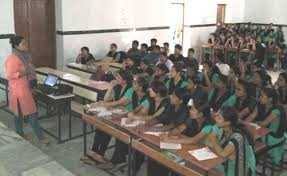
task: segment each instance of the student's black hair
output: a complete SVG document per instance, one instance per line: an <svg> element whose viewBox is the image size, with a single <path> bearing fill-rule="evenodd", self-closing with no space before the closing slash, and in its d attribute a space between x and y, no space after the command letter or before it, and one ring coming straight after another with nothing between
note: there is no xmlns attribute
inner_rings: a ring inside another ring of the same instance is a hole
<svg viewBox="0 0 287 176"><path fill-rule="evenodd" d="M139 41L135 40L131 42L133 43L131 44L136 44L138 46L139 45Z"/></svg>
<svg viewBox="0 0 287 176"><path fill-rule="evenodd" d="M167 57L167 53L165 51L161 51L163 52L160 52L160 56L161 55L165 57Z"/></svg>
<svg viewBox="0 0 287 176"><path fill-rule="evenodd" d="M159 81L153 81L150 86L151 89L156 93L160 95L160 97L166 97L168 95L168 91L167 88L163 82Z"/></svg>
<svg viewBox="0 0 287 176"><path fill-rule="evenodd" d="M133 78L129 71L121 70L119 70L118 73L121 77L122 79L126 81L127 85L131 86L132 84Z"/></svg>
<svg viewBox="0 0 287 176"><path fill-rule="evenodd" d="M181 99L186 106L188 102L184 101L187 94L187 93L186 89L182 88L176 88L173 93L174 93L174 95L180 99L180 101Z"/></svg>
<svg viewBox="0 0 287 176"><path fill-rule="evenodd" d="M268 98L272 98L272 102L271 102L274 106L278 104L278 98L279 100L277 92L276 93L275 89L271 88L268 88L264 87L263 89L262 87L261 93L264 93Z"/></svg>
<svg viewBox="0 0 287 176"><path fill-rule="evenodd" d="M205 60L205 62L204 60L202 64L204 65L208 65L209 68L212 69L213 65L211 61L209 60Z"/></svg>
<svg viewBox="0 0 287 176"><path fill-rule="evenodd" d="M155 38L153 38L149 41L157 43L157 39Z"/></svg>
<svg viewBox="0 0 287 176"><path fill-rule="evenodd" d="M268 82L268 78L266 72L263 70L261 69L255 72L256 73L257 73L262 81L261 84L264 86L266 86Z"/></svg>
<svg viewBox="0 0 287 176"><path fill-rule="evenodd" d="M236 109L232 107L225 107L221 108L220 112L225 121L229 121L232 128L235 129L237 128L238 122L238 113Z"/></svg>
<svg viewBox="0 0 287 176"><path fill-rule="evenodd" d="M169 43L168 42L164 42L163 45L164 46L168 46L169 48Z"/></svg>
<svg viewBox="0 0 287 176"><path fill-rule="evenodd" d="M169 72L169 71L168 67L164 64L158 64L156 67L164 72L165 74Z"/></svg>
<svg viewBox="0 0 287 176"><path fill-rule="evenodd" d="M180 44L176 44L175 46L175 50L176 49L182 50L182 46Z"/></svg>
<svg viewBox="0 0 287 176"><path fill-rule="evenodd" d="M85 50L86 51L89 53L89 48L86 46L85 46L81 48L81 51Z"/></svg>
<svg viewBox="0 0 287 176"><path fill-rule="evenodd" d="M142 43L141 46L142 47L147 49L148 47L149 46L145 43Z"/></svg>
<svg viewBox="0 0 287 176"><path fill-rule="evenodd" d="M252 84L242 79L240 79L236 82L241 85L242 85L247 96L248 97L252 97L252 95L253 97L252 92L255 92L251 89L253 88Z"/></svg>
<svg viewBox="0 0 287 176"><path fill-rule="evenodd" d="M195 52L194 48L190 48L189 47L188 52L193 52L194 53Z"/></svg>
<svg viewBox="0 0 287 176"><path fill-rule="evenodd" d="M136 81L138 85L142 88L142 91L146 93L148 89L149 85L148 81L142 76L138 76L140 77L137 77Z"/></svg>
<svg viewBox="0 0 287 176"><path fill-rule="evenodd" d="M219 52L215 52L215 58L217 58L220 62L225 63L225 60L224 53L220 51Z"/></svg>
<svg viewBox="0 0 287 176"><path fill-rule="evenodd" d="M10 39L9 43L11 44L12 48L16 48L18 45L19 47L19 45L22 41L24 38L25 37L20 36L16 36L18 35L10 37Z"/></svg>
<svg viewBox="0 0 287 176"><path fill-rule="evenodd" d="M160 46L158 44L157 46L156 44L155 49L160 50Z"/></svg>
<svg viewBox="0 0 287 176"><path fill-rule="evenodd" d="M183 68L183 64L179 62L178 62L174 64L173 67L174 68L176 72L182 72Z"/></svg>
<svg viewBox="0 0 287 176"><path fill-rule="evenodd" d="M113 43L110 45L114 47L117 48L117 44Z"/></svg>

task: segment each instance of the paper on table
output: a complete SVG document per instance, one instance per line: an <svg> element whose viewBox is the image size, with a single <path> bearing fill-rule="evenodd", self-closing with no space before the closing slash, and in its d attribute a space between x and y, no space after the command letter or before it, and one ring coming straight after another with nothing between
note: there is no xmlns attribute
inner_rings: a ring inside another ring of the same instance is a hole
<svg viewBox="0 0 287 176"><path fill-rule="evenodd" d="M159 136L163 134L167 134L167 132L157 132L151 131L147 131L143 133L145 134L157 136Z"/></svg>
<svg viewBox="0 0 287 176"><path fill-rule="evenodd" d="M200 161L212 159L217 158L217 155L211 151L208 147L203 147L205 148L196 149L191 151L187 151L198 160Z"/></svg>
<svg viewBox="0 0 287 176"><path fill-rule="evenodd" d="M256 130L261 128L262 127L255 123L249 123L249 125L256 128Z"/></svg>
<svg viewBox="0 0 287 176"><path fill-rule="evenodd" d="M127 113L127 112L121 109L114 109L110 111L112 112L112 113L121 115Z"/></svg>
<svg viewBox="0 0 287 176"><path fill-rule="evenodd" d="M101 112L106 111L108 110L104 107L98 106L100 107L89 108L88 111L91 112Z"/></svg>
<svg viewBox="0 0 287 176"><path fill-rule="evenodd" d="M128 118L122 118L121 121L121 126L128 127L135 127L139 125L146 123L145 122L140 120L135 120L130 123L126 123L126 122Z"/></svg>
<svg viewBox="0 0 287 176"><path fill-rule="evenodd" d="M102 111L98 113L97 116L100 117L105 117L110 116L113 114L109 111Z"/></svg>
<svg viewBox="0 0 287 176"><path fill-rule="evenodd" d="M160 147L161 149L176 150L180 150L182 148L181 144L170 143L160 142Z"/></svg>

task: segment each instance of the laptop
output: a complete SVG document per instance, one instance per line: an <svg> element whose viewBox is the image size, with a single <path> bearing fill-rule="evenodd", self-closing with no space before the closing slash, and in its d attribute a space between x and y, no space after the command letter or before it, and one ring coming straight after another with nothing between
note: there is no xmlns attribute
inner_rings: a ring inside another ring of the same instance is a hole
<svg viewBox="0 0 287 176"><path fill-rule="evenodd" d="M55 92L57 84L58 84L59 78L58 76L52 74L48 74L43 83L44 84L41 84L38 86L39 90L46 94L53 94Z"/></svg>

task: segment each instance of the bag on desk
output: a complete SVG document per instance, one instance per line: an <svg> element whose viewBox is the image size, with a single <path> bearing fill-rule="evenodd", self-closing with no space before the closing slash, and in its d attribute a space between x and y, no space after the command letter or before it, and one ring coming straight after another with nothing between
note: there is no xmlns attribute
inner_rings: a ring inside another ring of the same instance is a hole
<svg viewBox="0 0 287 176"><path fill-rule="evenodd" d="M54 93L55 96L64 95L68 94L73 93L73 87L65 84L59 84L58 83L57 88Z"/></svg>

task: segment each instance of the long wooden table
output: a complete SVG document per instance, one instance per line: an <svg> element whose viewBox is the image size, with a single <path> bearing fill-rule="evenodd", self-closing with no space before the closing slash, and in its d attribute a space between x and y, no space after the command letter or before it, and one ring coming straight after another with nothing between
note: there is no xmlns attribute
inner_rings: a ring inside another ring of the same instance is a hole
<svg viewBox="0 0 287 176"><path fill-rule="evenodd" d="M96 81L95 81L88 79L83 78L77 75L72 74L46 67L36 68L37 78L40 82L43 81L48 74L53 74L59 77L61 81L73 87L74 89L74 94L89 100L93 101L97 101L98 97L99 96L103 96L110 85L108 82Z"/></svg>
<svg viewBox="0 0 287 176"><path fill-rule="evenodd" d="M225 161L221 157L217 158L217 159L199 162L188 153L189 150L200 148L200 146L190 145L184 146L182 150L176 151L175 154L181 157L186 161L186 165L181 165L178 163L163 155L161 152L162 151L159 147L159 139L158 137L141 133L135 128L130 128L122 127L120 123L121 116L114 117L106 119L100 118L94 115L83 114L82 117L83 123L84 145L84 155L87 155L87 141L86 137L87 131L87 124L95 126L98 129L108 134L129 145L133 150L137 150L142 153L151 158L161 163L167 167L183 175L188 176L211 175L219 175L223 174L219 172L214 168ZM131 149L129 149L129 173L133 173L133 168L131 168L133 160L132 157Z"/></svg>
<svg viewBox="0 0 287 176"><path fill-rule="evenodd" d="M22 138L13 131L9 129L4 125L0 121L0 176L14 176L18 175L25 176L75 176L70 172L68 171L58 163L51 158L45 154L40 150Z"/></svg>
<svg viewBox="0 0 287 176"><path fill-rule="evenodd" d="M66 66L65 70L68 72L73 73L80 76L84 78L90 78L92 74L95 74L97 70L97 67L101 65L105 65L109 67L109 71L115 72L116 71L122 68L122 64L113 62L110 62L110 60L106 61L99 61L94 63L90 65L86 65L77 63L68 63Z"/></svg>

